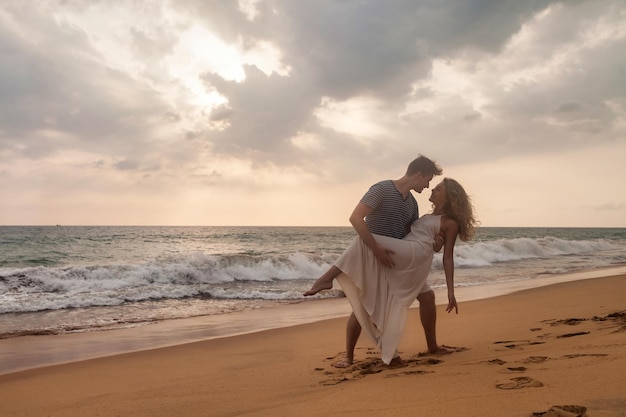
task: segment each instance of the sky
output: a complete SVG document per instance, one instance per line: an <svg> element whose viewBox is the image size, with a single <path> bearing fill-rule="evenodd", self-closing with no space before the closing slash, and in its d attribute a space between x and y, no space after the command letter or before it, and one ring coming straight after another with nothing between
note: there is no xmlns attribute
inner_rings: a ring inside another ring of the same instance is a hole
<svg viewBox="0 0 626 417"><path fill-rule="evenodd" d="M383 179L400 179L410 161L422 153L443 167L444 176L459 180L471 197L481 226L558 227L626 227L626 0L402 0L394 1L372 0L127 0L0 0L0 225L144 225L349 226L348 217L369 186ZM428 189L416 195L422 214L431 211ZM443 178L435 176L431 189Z"/></svg>

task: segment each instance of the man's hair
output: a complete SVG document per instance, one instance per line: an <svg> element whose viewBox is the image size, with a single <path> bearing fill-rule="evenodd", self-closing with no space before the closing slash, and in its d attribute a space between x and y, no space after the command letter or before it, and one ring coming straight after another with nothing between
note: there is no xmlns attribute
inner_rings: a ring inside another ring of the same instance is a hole
<svg viewBox="0 0 626 417"><path fill-rule="evenodd" d="M414 175L419 172L425 175L441 175L443 171L437 164L428 158L422 155L420 155L410 163L405 174L409 176Z"/></svg>

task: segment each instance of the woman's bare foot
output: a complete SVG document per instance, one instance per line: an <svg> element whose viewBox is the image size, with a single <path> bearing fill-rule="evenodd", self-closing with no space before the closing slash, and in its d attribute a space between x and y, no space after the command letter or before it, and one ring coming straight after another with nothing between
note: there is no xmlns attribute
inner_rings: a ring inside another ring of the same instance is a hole
<svg viewBox="0 0 626 417"><path fill-rule="evenodd" d="M314 295L323 290L327 290L332 289L332 278L329 280L324 279L324 277L322 277L315 281L315 282L311 288L311 289L304 293L302 294L305 296L310 296Z"/></svg>
<svg viewBox="0 0 626 417"><path fill-rule="evenodd" d="M314 295L323 290L328 290L332 289L332 285L333 281L341 272L339 268L333 265L319 278L316 280L310 290L302 294L305 296L309 296Z"/></svg>
<svg viewBox="0 0 626 417"><path fill-rule="evenodd" d="M333 366L337 368L346 368L352 365L354 361L348 358L345 358L335 363L333 363Z"/></svg>

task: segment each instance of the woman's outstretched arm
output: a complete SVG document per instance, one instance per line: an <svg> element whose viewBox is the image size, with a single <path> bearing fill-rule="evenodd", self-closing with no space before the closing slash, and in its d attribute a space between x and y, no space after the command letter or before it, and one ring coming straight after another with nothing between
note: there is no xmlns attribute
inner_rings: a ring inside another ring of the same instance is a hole
<svg viewBox="0 0 626 417"><path fill-rule="evenodd" d="M449 313L454 309L458 315L458 306L454 292L454 248L459 229L458 225L455 221L444 216L442 219L442 227L445 237L443 259L443 263L446 280L448 299L448 304L446 310Z"/></svg>

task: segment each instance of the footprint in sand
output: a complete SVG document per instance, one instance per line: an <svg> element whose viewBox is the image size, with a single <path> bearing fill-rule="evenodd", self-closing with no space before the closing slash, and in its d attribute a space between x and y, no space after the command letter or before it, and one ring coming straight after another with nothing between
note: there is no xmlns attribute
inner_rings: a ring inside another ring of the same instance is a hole
<svg viewBox="0 0 626 417"><path fill-rule="evenodd" d="M496 344L500 344L504 345L505 348L510 349L523 349L523 346L529 346L534 345L543 344L546 342L537 341L523 340L520 340L516 341L498 341L493 343Z"/></svg>
<svg viewBox="0 0 626 417"><path fill-rule="evenodd" d="M626 332L626 310L620 311L609 314L607 316L603 317L594 316L591 320L595 322L605 322L609 321L612 325L617 327L614 333Z"/></svg>
<svg viewBox="0 0 626 417"><path fill-rule="evenodd" d="M612 326L618 325L616 332L621 332L626 331L626 310L611 313L603 317L595 316L589 318L570 318L558 320L556 319L545 320L541 322L552 326L563 325L568 325L573 326L578 325L586 321L597 323L605 322ZM569 337L588 333L582 332L578 332L556 337Z"/></svg>
<svg viewBox="0 0 626 417"><path fill-rule="evenodd" d="M522 366L518 367L508 367L507 370L511 372L524 372L528 369L526 367Z"/></svg>
<svg viewBox="0 0 626 417"><path fill-rule="evenodd" d="M512 378L509 382L496 384L497 388L506 390L527 388L534 387L541 387L544 385L539 381L535 380L529 377L515 377L517 378Z"/></svg>
<svg viewBox="0 0 626 417"><path fill-rule="evenodd" d="M557 336L557 338L567 338L582 335L590 334L590 332L588 331L583 331L581 332L569 333Z"/></svg>
<svg viewBox="0 0 626 417"><path fill-rule="evenodd" d="M534 412L531 417L586 417L586 407L582 406L574 405L564 405L562 406L555 406L551 407L548 411L542 412Z"/></svg>
<svg viewBox="0 0 626 417"><path fill-rule="evenodd" d="M586 320L585 318L570 318L562 320L561 320L557 322L558 324L573 325L577 325Z"/></svg>
<svg viewBox="0 0 626 417"><path fill-rule="evenodd" d="M550 358L546 356L531 356L522 361L525 363L532 364L537 364L542 363L548 360Z"/></svg>
<svg viewBox="0 0 626 417"><path fill-rule="evenodd" d="M336 385L342 382L347 381L348 381L348 379L344 377L344 378L333 379L321 381L320 384L320 385L324 385L328 386L332 385Z"/></svg>
<svg viewBox="0 0 626 417"><path fill-rule="evenodd" d="M413 368L424 366L433 365L443 362L442 360L433 357L423 358L407 359L399 363L391 365L385 365L378 357L368 357L362 360L356 361L352 364L344 368L337 368L331 365L329 369L319 368L315 368L315 371L322 372L327 379L320 381L320 385L336 385L343 382L364 378L368 375L384 372L393 372L394 370L403 369L401 372L385 375L385 377L393 377L431 373L431 371ZM333 360L337 357L328 357L327 360Z"/></svg>
<svg viewBox="0 0 626 417"><path fill-rule="evenodd" d="M418 355L418 359L409 359L403 362L403 368L408 367L412 367L420 365L435 365L440 363L444 361L434 358L421 358L420 359ZM385 378L389 378L401 376L414 375L432 373L432 371L424 370L408 370L397 373L390 374L385 376Z"/></svg>
<svg viewBox="0 0 626 417"><path fill-rule="evenodd" d="M568 355L563 355L564 358L571 359L581 357L605 357L609 355L607 354L566 354Z"/></svg>
<svg viewBox="0 0 626 417"><path fill-rule="evenodd" d="M390 378L408 375L413 375L431 373L431 371L414 370L416 371L406 371L398 373L386 375L385 378Z"/></svg>

